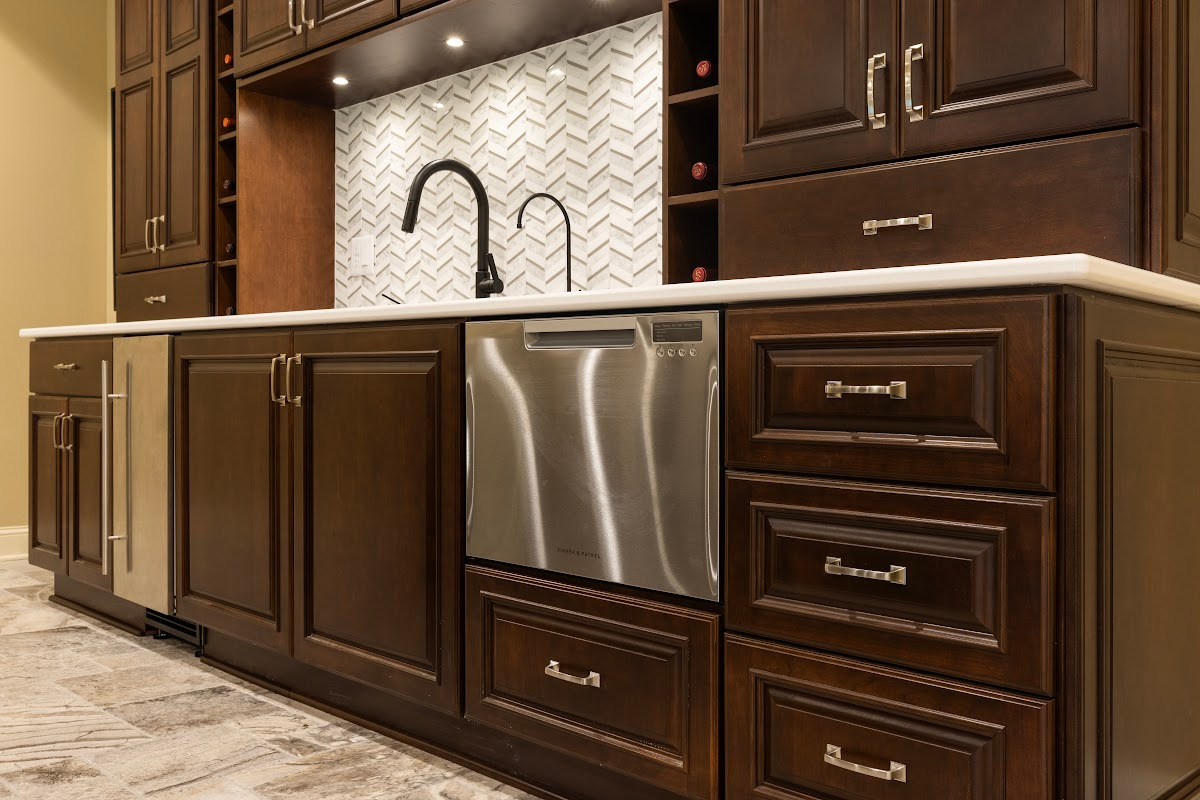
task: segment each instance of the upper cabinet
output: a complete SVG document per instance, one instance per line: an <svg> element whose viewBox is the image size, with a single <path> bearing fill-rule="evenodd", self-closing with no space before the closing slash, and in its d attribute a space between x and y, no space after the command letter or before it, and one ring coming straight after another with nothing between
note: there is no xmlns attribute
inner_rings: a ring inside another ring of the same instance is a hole
<svg viewBox="0 0 1200 800"><path fill-rule="evenodd" d="M345 37L395 18L398 13L398 0L235 0L236 65L240 75Z"/></svg>
<svg viewBox="0 0 1200 800"><path fill-rule="evenodd" d="M729 100L721 134L723 179L732 182L886 161L901 156L950 151L1136 122L1140 67L1137 5L1127 0L1016 0L1011 3L986 3L957 0L862 0L838 4L811 0L723 0L722 62Z"/></svg>
<svg viewBox="0 0 1200 800"><path fill-rule="evenodd" d="M117 5L116 154L115 243L116 271L123 272L201 262L211 259L211 128L208 124L212 106L211 13L203 0L181 0L163 4L140 0L120 0Z"/></svg>

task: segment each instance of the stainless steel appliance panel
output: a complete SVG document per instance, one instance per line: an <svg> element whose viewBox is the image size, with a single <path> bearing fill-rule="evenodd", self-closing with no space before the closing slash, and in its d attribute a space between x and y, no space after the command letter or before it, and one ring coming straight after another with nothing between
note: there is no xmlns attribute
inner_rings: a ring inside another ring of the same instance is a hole
<svg viewBox="0 0 1200 800"><path fill-rule="evenodd" d="M612 317L584 317L468 323L466 327L467 551L470 556L711 600L719 599L719 312L699 311Z"/></svg>

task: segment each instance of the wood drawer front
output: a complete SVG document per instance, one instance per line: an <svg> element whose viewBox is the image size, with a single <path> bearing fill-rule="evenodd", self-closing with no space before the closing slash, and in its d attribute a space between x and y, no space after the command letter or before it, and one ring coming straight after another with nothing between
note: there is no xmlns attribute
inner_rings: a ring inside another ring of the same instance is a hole
<svg viewBox="0 0 1200 800"><path fill-rule="evenodd" d="M727 483L727 625L736 630L1049 695L1053 693L1055 505L1052 499L760 476L731 473ZM838 567L880 573L869 577L842 574Z"/></svg>
<svg viewBox="0 0 1200 800"><path fill-rule="evenodd" d="M208 264L193 265L115 276L115 307L118 320L123 322L208 316L212 315L212 286Z"/></svg>
<svg viewBox="0 0 1200 800"><path fill-rule="evenodd" d="M466 586L467 716L585 759L669 791L695 798L717 797L719 616L482 569L468 568ZM598 686L575 684L546 674L551 661L557 661L562 672L579 678L598 672Z"/></svg>
<svg viewBox="0 0 1200 800"><path fill-rule="evenodd" d="M1047 800L1053 795L1053 702L1032 699L737 637L726 638L726 800L931 800ZM841 760L883 772L903 764L905 782L858 773L825 760L830 746L839 747Z"/></svg>
<svg viewBox="0 0 1200 800"><path fill-rule="evenodd" d="M991 298L899 301L796 307L766 307L731 310L727 316L727 460L730 466L968 485L1047 490L1053 489L1053 372L1051 364L1055 309L1052 296L1029 295ZM893 382L905 383L905 400L877 394L826 395L828 382L854 386L889 386Z"/></svg>
<svg viewBox="0 0 1200 800"><path fill-rule="evenodd" d="M29 392L36 394L61 395L88 397L99 397L101 393L101 367L103 361L112 362L113 347L111 338L101 339L49 339L37 340L30 343L30 367Z"/></svg>
<svg viewBox="0 0 1200 800"><path fill-rule="evenodd" d="M727 188L721 193L721 277L737 278L1081 252L1131 265L1140 264L1140 213L1138 204L1140 156L1136 131L1125 131ZM932 227L922 230L915 225L879 229L877 235L864 235L864 221L915 217L931 214Z"/></svg>

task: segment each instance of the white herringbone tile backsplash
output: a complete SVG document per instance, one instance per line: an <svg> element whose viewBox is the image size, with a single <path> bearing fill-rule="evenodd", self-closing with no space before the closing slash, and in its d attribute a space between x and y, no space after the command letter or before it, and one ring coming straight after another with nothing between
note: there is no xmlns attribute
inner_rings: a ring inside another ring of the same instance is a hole
<svg viewBox="0 0 1200 800"><path fill-rule="evenodd" d="M386 305L383 292L408 303L474 297L476 207L472 193L462 179L449 173L433 177L425 190L417 231L408 235L399 230L411 180L426 162L452 156L478 171L491 199L491 245L509 296L565 291L565 232L560 212L547 200L538 200L527 209L524 230L516 230L516 213L528 194L545 190L560 198L571 212L575 286L596 289L661 284L661 98L662 62L661 15L655 15L341 110L336 113L336 306ZM374 275L350 276L350 239L367 233L376 236Z"/></svg>

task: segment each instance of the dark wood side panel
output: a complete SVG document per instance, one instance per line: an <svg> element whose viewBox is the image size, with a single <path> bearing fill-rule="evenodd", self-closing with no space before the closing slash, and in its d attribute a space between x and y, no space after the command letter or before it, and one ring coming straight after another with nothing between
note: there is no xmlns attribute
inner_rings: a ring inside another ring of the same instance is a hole
<svg viewBox="0 0 1200 800"><path fill-rule="evenodd" d="M238 191L239 201L238 284L238 313L250 313L333 307L333 246L334 192L333 187L334 127L332 110L241 90L238 94Z"/></svg>
<svg viewBox="0 0 1200 800"><path fill-rule="evenodd" d="M103 567L103 549L111 546L105 538L104 503L102 497L104 461L102 406L108 399L92 398L71 398L62 430L66 469L65 500L67 551L67 576L100 589L112 591L112 572L105 573Z"/></svg>
<svg viewBox="0 0 1200 800"><path fill-rule="evenodd" d="M851 304L734 308L726 314L726 464L752 470L780 470L950 484L1045 490L1053 488L1054 388L1053 358L1055 307L1051 296L1027 295L1005 297L880 301ZM896 382L905 385L904 400L878 393L829 396L828 384L887 387Z"/></svg>
<svg viewBox="0 0 1200 800"><path fill-rule="evenodd" d="M29 563L65 575L67 553L64 487L66 480L64 462L59 447L60 425L68 410L67 398L34 396L29 399Z"/></svg>
<svg viewBox="0 0 1200 800"><path fill-rule="evenodd" d="M1054 500L1048 498L960 492L730 473L727 482L727 612L730 629L1052 696L1055 592ZM869 575L845 575L843 569L869 570Z"/></svg>
<svg viewBox="0 0 1200 800"><path fill-rule="evenodd" d="M1191 569L1200 559L1200 539L1196 535L1200 506L1195 479L1200 440L1200 319L1195 315L1079 292L1067 296L1065 333L1072 348L1064 381L1075 404L1064 407L1064 418L1076 420L1067 428L1063 512L1064 546L1072 556L1063 566L1065 640L1061 664L1064 693L1062 797L1180 800L1193 796L1200 773L1200 687L1194 666L1200 658L1200 590Z"/></svg>
<svg viewBox="0 0 1200 800"><path fill-rule="evenodd" d="M461 357L457 324L433 326L295 333L292 394L300 399L293 410L295 542L295 657L441 709L457 712L460 706L460 642L462 551L462 444Z"/></svg>
<svg viewBox="0 0 1200 800"><path fill-rule="evenodd" d="M467 716L681 794L698 799L717 797L717 711L719 692L719 619L716 615L646 602L471 566L467 574ZM588 686L546 673L556 670L570 678L592 677Z"/></svg>
<svg viewBox="0 0 1200 800"><path fill-rule="evenodd" d="M36 394L63 395L82 397L99 397L101 392L101 369L103 360L112 363L113 355L112 339L44 339L30 342L30 360L29 391Z"/></svg>
<svg viewBox="0 0 1200 800"><path fill-rule="evenodd" d="M722 192L720 230L722 278L736 278L1080 252L1136 266L1141 265L1140 161L1138 132L1124 131L730 188ZM929 214L931 227L920 230L916 224L880 229L876 235L864 235L864 221L915 217Z"/></svg>
<svg viewBox="0 0 1200 800"><path fill-rule="evenodd" d="M213 309L211 267L207 264L192 265L116 276L114 288L116 319L120 322L207 316L211 315Z"/></svg>
<svg viewBox="0 0 1200 800"><path fill-rule="evenodd" d="M291 543L287 484L290 453L286 410L272 398L282 369L280 355L290 352L291 336L274 332L219 336L182 336L175 343L176 556L178 613L181 617L289 653L291 634Z"/></svg>
<svg viewBox="0 0 1200 800"><path fill-rule="evenodd" d="M831 798L893 798L897 800L1049 800L1053 795L1053 703L978 688L853 661L731 636L726 643L726 800L809 800ZM827 755L872 769L887 771L905 767L906 781L885 781L828 761Z"/></svg>

